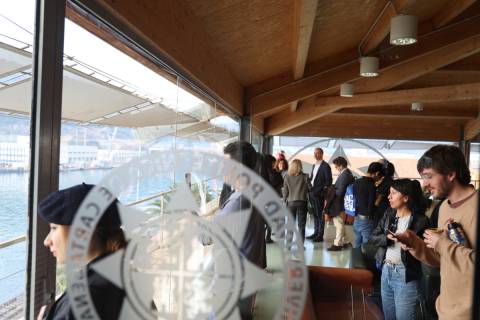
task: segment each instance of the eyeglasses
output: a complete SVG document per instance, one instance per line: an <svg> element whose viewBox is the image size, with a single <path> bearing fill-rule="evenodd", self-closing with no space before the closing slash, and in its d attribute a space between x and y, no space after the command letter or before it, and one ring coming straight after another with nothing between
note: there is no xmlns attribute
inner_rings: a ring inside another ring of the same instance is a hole
<svg viewBox="0 0 480 320"><path fill-rule="evenodd" d="M399 218L397 215L391 224L389 228L389 230L393 233L395 233L397 231Z"/></svg>

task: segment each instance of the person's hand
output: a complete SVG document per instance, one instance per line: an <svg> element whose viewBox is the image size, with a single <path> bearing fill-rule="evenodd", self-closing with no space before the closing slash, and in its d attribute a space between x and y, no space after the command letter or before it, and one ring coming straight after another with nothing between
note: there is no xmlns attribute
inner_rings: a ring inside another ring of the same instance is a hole
<svg viewBox="0 0 480 320"><path fill-rule="evenodd" d="M446 237L445 233L443 232L436 232L432 230L426 230L423 235L424 237L424 241L427 247L430 248L434 249L436 245L440 238L445 237Z"/></svg>
<svg viewBox="0 0 480 320"><path fill-rule="evenodd" d="M398 241L396 237L395 238L392 234L388 233L390 234L387 234L387 239L391 240L392 241L396 242Z"/></svg>
<svg viewBox="0 0 480 320"><path fill-rule="evenodd" d="M46 309L47 306L45 305L44 304L41 308L37 317L37 320L41 320L45 317L44 316Z"/></svg>
<svg viewBox="0 0 480 320"><path fill-rule="evenodd" d="M412 231L407 229L405 232L396 234L396 236L397 240L401 243L401 247L402 249L407 251L411 249L412 249L413 243L416 236L417 238L417 235Z"/></svg>

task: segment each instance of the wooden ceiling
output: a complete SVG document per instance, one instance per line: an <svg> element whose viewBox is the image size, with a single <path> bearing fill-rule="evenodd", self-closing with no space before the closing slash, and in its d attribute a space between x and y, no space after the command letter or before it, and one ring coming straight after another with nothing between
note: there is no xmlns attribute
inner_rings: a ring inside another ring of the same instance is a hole
<svg viewBox="0 0 480 320"><path fill-rule="evenodd" d="M145 1L81 0L87 4L94 3L108 12L150 45L225 105L240 114L249 114L255 126L269 135L292 135L398 139L459 140L463 137L472 139L478 136L480 124L480 0L391 0L179 0ZM390 46L388 39L391 18L398 14L412 14L419 18L419 42L413 45L402 47ZM360 78L358 58L362 53L377 56L380 60L380 76L376 78ZM345 82L354 83L356 95L352 98L338 97L340 85ZM426 103L423 112L410 111L410 104L413 100Z"/></svg>

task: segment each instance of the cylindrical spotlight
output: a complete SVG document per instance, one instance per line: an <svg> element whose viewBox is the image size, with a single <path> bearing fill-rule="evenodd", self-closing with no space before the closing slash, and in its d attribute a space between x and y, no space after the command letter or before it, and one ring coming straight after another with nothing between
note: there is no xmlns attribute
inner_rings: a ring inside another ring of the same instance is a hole
<svg viewBox="0 0 480 320"><path fill-rule="evenodd" d="M361 57L360 60L360 75L364 77L374 77L378 76L379 72L378 73L379 67L379 60L377 57L373 57L369 56L371 57Z"/></svg>
<svg viewBox="0 0 480 320"><path fill-rule="evenodd" d="M418 20L416 16L408 15L398 15L391 19L390 38L390 43L393 45L409 45L417 42L417 32Z"/></svg>
<svg viewBox="0 0 480 320"><path fill-rule="evenodd" d="M340 96L345 97L353 97L354 93L354 85L349 83L345 83L341 85L340 92Z"/></svg>
<svg viewBox="0 0 480 320"><path fill-rule="evenodd" d="M412 102L411 106L411 110L414 111L422 111L424 110L424 106L422 102Z"/></svg>

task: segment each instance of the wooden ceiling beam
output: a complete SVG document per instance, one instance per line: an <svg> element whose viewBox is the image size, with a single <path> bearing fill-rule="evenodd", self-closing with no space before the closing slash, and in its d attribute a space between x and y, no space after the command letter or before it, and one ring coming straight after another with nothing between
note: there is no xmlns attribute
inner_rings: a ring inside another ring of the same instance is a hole
<svg viewBox="0 0 480 320"><path fill-rule="evenodd" d="M279 135L310 122L321 117L341 109L337 107L326 107L321 110L315 106L316 97L311 97L300 102L297 112L293 113L287 109L279 112L270 117L266 118L264 122L265 133L272 136Z"/></svg>
<svg viewBox="0 0 480 320"><path fill-rule="evenodd" d="M234 77L229 68L223 60L210 45L209 37L203 28L201 22L182 0L146 1L87 0L80 0L88 7L95 7L100 16L116 23L120 27L122 32L133 34L156 54L162 56L167 63L192 80L201 88L205 90L234 112L240 115L244 115L244 90L240 82Z"/></svg>
<svg viewBox="0 0 480 320"><path fill-rule="evenodd" d="M420 101L424 103L434 103L450 101L475 100L480 99L480 83L446 86L423 88L400 90L361 94L355 96L351 98L337 97L316 97L315 106L320 110L333 107L344 108L351 108L381 106L394 105L408 103L415 101Z"/></svg>
<svg viewBox="0 0 480 320"><path fill-rule="evenodd" d="M458 141L461 135L461 131L464 121L455 121L449 122L442 119L434 121L430 119L417 119L413 122L412 119L402 119L394 118L381 120L381 119L374 117L356 115L351 117L346 117L342 115L332 114L324 118L312 122L305 126L295 128L282 134L288 136L317 136L345 138L395 139L404 140L422 140L445 141Z"/></svg>
<svg viewBox="0 0 480 320"><path fill-rule="evenodd" d="M371 79L362 78L354 82L355 86L355 92L361 93L387 90L395 87L436 70L480 52L480 34L458 41L434 51L420 56L416 59L410 60L385 69L378 77Z"/></svg>
<svg viewBox="0 0 480 320"><path fill-rule="evenodd" d="M458 16L463 12L469 7L477 1L475 0L456 0L454 1L447 1L446 5L442 8L436 16L432 20L434 28L440 28L446 25Z"/></svg>
<svg viewBox="0 0 480 320"><path fill-rule="evenodd" d="M297 80L303 77L307 60L311 39L311 37L316 15L318 0L294 0L294 15L293 38L293 57L292 66L294 79Z"/></svg>
<svg viewBox="0 0 480 320"><path fill-rule="evenodd" d="M364 94L357 95L351 98L337 97L318 97L310 98L303 103L297 112L291 114L290 110L284 110L266 119L265 122L266 133L270 135L278 135L337 111L343 108L352 108L382 106L394 106L400 104L407 104L413 101L421 101L425 103L430 103L450 101L475 100L480 99L480 82L471 84L415 89L392 91Z"/></svg>
<svg viewBox="0 0 480 320"><path fill-rule="evenodd" d="M475 119L469 121L465 124L464 131L464 136L465 140L471 140L480 134L480 116Z"/></svg>
<svg viewBox="0 0 480 320"><path fill-rule="evenodd" d="M304 74L307 61L313 27L315 22L318 0L294 0L294 12L293 35L293 57L292 66L294 81L302 78ZM296 112L297 106L297 101L293 101L291 104L291 110Z"/></svg>
<svg viewBox="0 0 480 320"><path fill-rule="evenodd" d="M359 73L359 62L355 60L327 71L298 80L251 98L249 104L253 116L260 116L273 110L280 109L294 101L305 99L315 95L338 87L341 83L354 81L360 78ZM381 63L382 68L381 73L402 63L418 59L424 59L420 65L428 62L428 56L435 54L438 58L439 54L435 52L466 39L475 38L475 40L469 40L475 44L470 44L469 48L477 43L480 32L480 17L470 19L433 33L425 37L418 43L407 48L401 47L393 47L381 53L382 58ZM432 64L443 66L437 59ZM402 74L402 70L394 69L398 73ZM414 70L419 73L418 76L422 74L420 70ZM407 75L407 79L411 79L411 75ZM392 82L399 83L392 80Z"/></svg>
<svg viewBox="0 0 480 320"><path fill-rule="evenodd" d="M390 108L349 108L347 109L342 109L334 113L335 115L340 114L348 116L368 116L374 118L381 118L379 119L388 118L411 119L419 118L420 119L430 119L434 120L439 119L444 119L448 120L453 119L468 121L476 118L477 112L460 112L453 110L448 110L445 112L433 110L417 112L419 111L404 110L407 108L402 108L402 110L390 110Z"/></svg>
<svg viewBox="0 0 480 320"><path fill-rule="evenodd" d="M364 39L360 45L360 51L364 54L368 54L375 50L378 46L387 36L390 32L390 25L391 19L412 5L415 2L411 0L398 0L394 3L391 1L388 2L380 14L375 23L371 28Z"/></svg>
<svg viewBox="0 0 480 320"><path fill-rule="evenodd" d="M469 71L459 70L441 69L429 73L394 88L401 90L402 89L411 89L421 87L427 87L448 85L461 84L471 83L476 82L480 82L480 70L475 70Z"/></svg>
<svg viewBox="0 0 480 320"><path fill-rule="evenodd" d="M321 74L301 79L290 83L286 85L253 98L249 104L252 111L252 116L262 116L268 113L283 109L284 105L287 105L295 101L306 99L320 92L336 87L342 83L350 81L354 79L360 78L359 71L359 64L357 60L328 71Z"/></svg>

